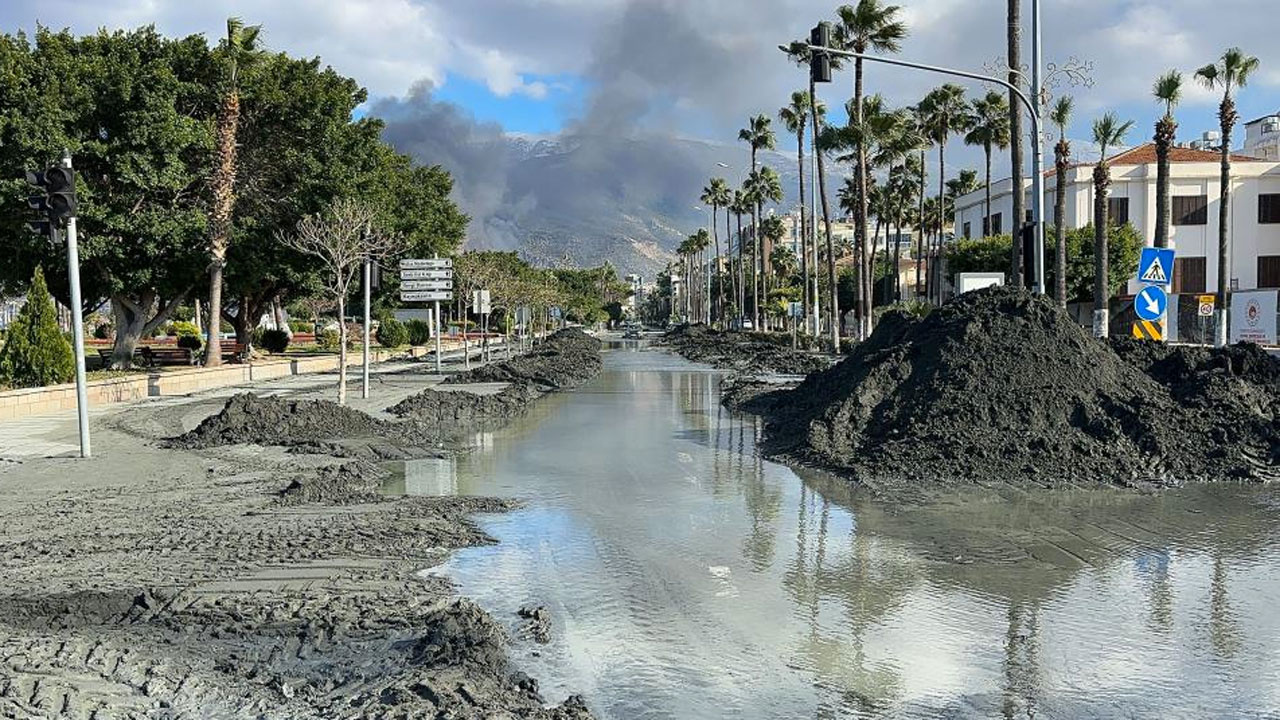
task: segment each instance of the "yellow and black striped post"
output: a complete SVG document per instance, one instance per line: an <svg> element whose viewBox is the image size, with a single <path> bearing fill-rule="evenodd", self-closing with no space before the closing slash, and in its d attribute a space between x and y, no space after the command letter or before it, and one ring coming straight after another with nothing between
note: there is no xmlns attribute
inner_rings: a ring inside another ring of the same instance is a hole
<svg viewBox="0 0 1280 720"><path fill-rule="evenodd" d="M1165 337L1165 320L1153 321L1148 321L1139 319L1133 323L1132 330L1132 334L1135 339L1154 341L1164 341Z"/></svg>

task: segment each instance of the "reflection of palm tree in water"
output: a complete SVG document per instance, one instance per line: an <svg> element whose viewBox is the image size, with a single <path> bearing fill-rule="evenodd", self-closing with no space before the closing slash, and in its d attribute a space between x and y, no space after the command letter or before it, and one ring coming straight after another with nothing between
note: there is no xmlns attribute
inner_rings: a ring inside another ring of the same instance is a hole
<svg viewBox="0 0 1280 720"><path fill-rule="evenodd" d="M1146 577L1147 602L1149 611L1148 624L1153 632L1168 633L1173 628L1173 593L1169 578L1170 553L1166 547L1139 557L1137 567L1140 574Z"/></svg>
<svg viewBox="0 0 1280 720"><path fill-rule="evenodd" d="M751 522L751 529L744 542L743 553L757 572L763 572L772 564L776 539L775 523L781 511L782 493L780 488L771 486L765 481L764 461L758 450L752 453L752 467L750 473L741 477L743 495ZM762 433L762 424L759 417L753 417L754 442L758 449Z"/></svg>
<svg viewBox="0 0 1280 720"><path fill-rule="evenodd" d="M1209 625L1210 641L1216 654L1222 658L1234 657L1240 646L1240 632L1237 620L1230 606L1227 587L1227 570L1219 553L1215 552L1210 587L1210 610Z"/></svg>
<svg viewBox="0 0 1280 720"><path fill-rule="evenodd" d="M1040 636L1039 609L1036 603L1025 604L1021 601L1011 601L1008 607L1008 623L1005 644L1004 672L1005 676L1004 699L1002 706L1002 717L1006 720L1022 719L1031 720L1037 716L1037 702L1041 694L1040 681Z"/></svg>

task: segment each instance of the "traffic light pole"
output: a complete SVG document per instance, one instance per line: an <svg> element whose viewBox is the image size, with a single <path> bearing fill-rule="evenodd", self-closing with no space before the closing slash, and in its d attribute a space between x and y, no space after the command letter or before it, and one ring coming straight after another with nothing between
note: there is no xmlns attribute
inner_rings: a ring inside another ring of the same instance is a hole
<svg viewBox="0 0 1280 720"><path fill-rule="evenodd" d="M77 220L74 214L68 218L66 234L68 261L68 272L76 373L76 385L80 454L82 458L91 458L91 449L86 382L86 369L84 351L84 335L77 238ZM63 167L70 169L72 165L70 153L65 153L62 161Z"/></svg>
<svg viewBox="0 0 1280 720"><path fill-rule="evenodd" d="M1042 120L1038 107L1020 88L1004 79L956 69L919 63L888 57L876 56L807 43L806 48L811 52L858 59L965 78L999 85L1013 92L1026 108L1030 116L1035 147L1033 154L1033 222L1035 227L1034 268L1034 289L1037 294L1045 294L1044 258L1045 254L1044 217L1043 155L1041 149L1041 130ZM1033 76L1033 91L1036 97L1040 97L1039 54L1039 11L1038 2L1034 2L1033 23L1034 54L1037 61ZM1018 227L1020 219L1015 218L1014 227ZM1023 191L1019 187L1016 192Z"/></svg>
<svg viewBox="0 0 1280 720"><path fill-rule="evenodd" d="M371 262L367 257L363 264L363 338L362 361L362 399L368 399L370 391L370 335L371 313L370 309L371 289ZM344 367L341 372L347 372Z"/></svg>

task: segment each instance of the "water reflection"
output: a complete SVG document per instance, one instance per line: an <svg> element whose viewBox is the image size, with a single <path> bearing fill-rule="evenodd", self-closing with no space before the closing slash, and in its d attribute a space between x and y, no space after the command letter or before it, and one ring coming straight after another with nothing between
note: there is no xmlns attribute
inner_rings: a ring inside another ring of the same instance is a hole
<svg viewBox="0 0 1280 720"><path fill-rule="evenodd" d="M458 494L457 462L456 458L430 458L399 461L389 464L390 475L383 483L383 494L399 496L425 497L453 496Z"/></svg>
<svg viewBox="0 0 1280 720"><path fill-rule="evenodd" d="M1275 489L1204 486L1151 497L1111 491L1024 492L1014 489L955 493L927 506L900 507L879 502L822 473L792 471L762 459L755 450L762 429L758 419L728 413L717 403L719 376L668 356L625 349L610 353L602 378L493 436L492 446L458 461L460 492L524 496L530 509L483 522L502 544L463 552L443 571L503 618L527 601L548 605L557 621L552 646L518 650L522 667L541 679L549 698L584 691L603 718L875 718L1280 717L1280 618L1273 611L1280 557L1274 547Z"/></svg>

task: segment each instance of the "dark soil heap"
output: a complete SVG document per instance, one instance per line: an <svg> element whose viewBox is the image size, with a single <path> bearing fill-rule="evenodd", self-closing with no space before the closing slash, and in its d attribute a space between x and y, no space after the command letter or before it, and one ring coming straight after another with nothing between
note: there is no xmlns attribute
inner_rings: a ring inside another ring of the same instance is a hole
<svg viewBox="0 0 1280 720"><path fill-rule="evenodd" d="M252 443L289 446L336 438L394 436L402 434L403 429L354 409L324 400L287 400L276 397L264 397L242 392L231 398L222 411L207 418L191 431L169 441L176 447L196 448L245 443Z"/></svg>
<svg viewBox="0 0 1280 720"><path fill-rule="evenodd" d="M540 395L534 385L528 382L516 382L494 394L482 394L461 390L426 390L414 395L387 409L390 414L429 424L479 423L490 420L500 420L515 417L524 411Z"/></svg>
<svg viewBox="0 0 1280 720"><path fill-rule="evenodd" d="M768 415L771 451L845 472L871 487L908 489L948 483L1125 484L1173 484L1201 480L1280 478L1280 362L1258 349L1240 346L1220 352L1096 340L1051 302L1005 287L964 294L920 321L897 312L886 316L869 339L844 362L809 377L793 390L763 396L747 404Z"/></svg>
<svg viewBox="0 0 1280 720"><path fill-rule="evenodd" d="M718 368L748 372L802 375L824 370L830 366L830 360L825 356L779 344L779 339L790 343L790 339L761 334L719 331L704 325L682 325L666 333L660 342L687 359L711 365Z"/></svg>
<svg viewBox="0 0 1280 720"><path fill-rule="evenodd" d="M568 328L555 333L537 345L533 351L504 361L482 366L450 377L445 383L457 384L491 382L530 383L542 390L559 390L577 387L594 377L602 369L601 341L576 328Z"/></svg>

